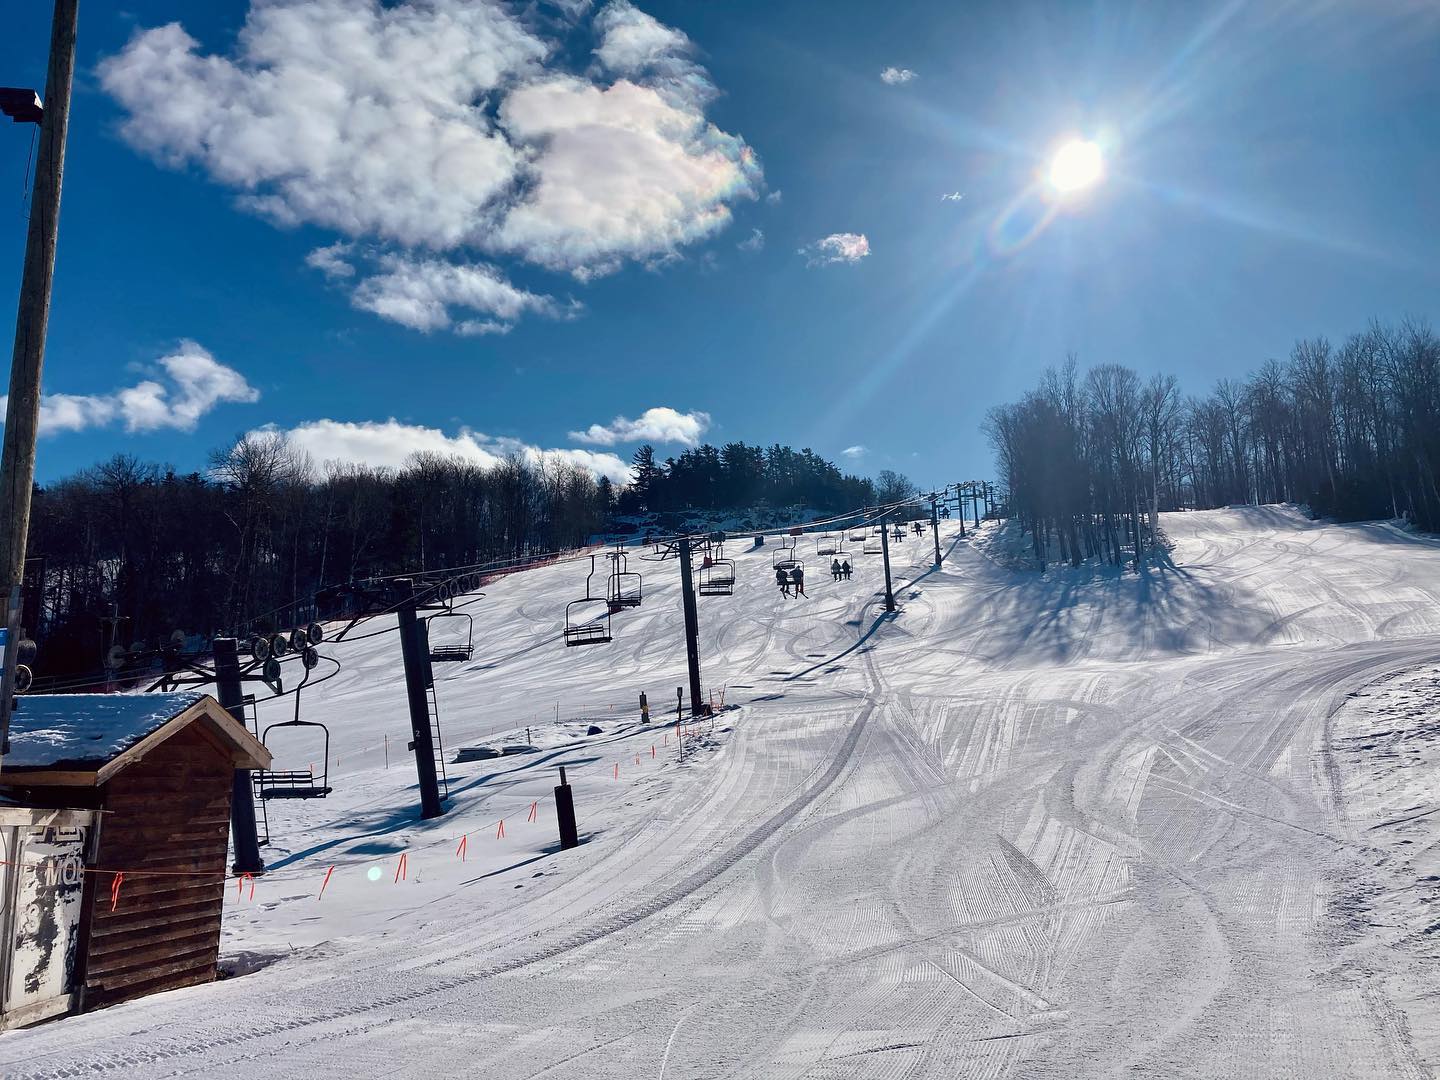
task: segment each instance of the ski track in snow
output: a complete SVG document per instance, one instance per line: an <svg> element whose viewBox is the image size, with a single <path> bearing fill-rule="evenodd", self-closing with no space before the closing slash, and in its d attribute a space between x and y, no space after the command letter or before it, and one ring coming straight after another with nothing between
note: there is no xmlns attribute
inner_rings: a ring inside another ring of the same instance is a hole
<svg viewBox="0 0 1440 1080"><path fill-rule="evenodd" d="M475 659L435 668L446 746L530 738L541 752L451 767L452 802L445 818L420 823L395 636L325 646L344 668L304 698L304 715L332 726L334 796L318 804L271 804L272 845L253 902L230 891L223 952L261 965L252 973L0 1037L0 1073L8 1078L389 1076L604 1077L1434 1077L1440 1064L1440 951L1432 941L1439 890L1434 634L1440 629L1440 546L1384 526L1315 524L1282 507L1166 515L1174 561L1141 577L1087 569L1014 574L982 556L945 523L946 565L936 572L928 536L893 546L899 616L883 615L879 556L854 558L855 580L835 585L810 558L809 601L783 601L772 583L769 549L738 551L736 596L699 599L704 681L734 704L676 754L672 688L685 682L676 563L634 560L646 581L643 607L616 616L611 646L565 650L557 637L564 602L583 592L585 565L552 566L499 580L477 605ZM584 845L557 853L549 791L560 763L572 774ZM261 724L289 717L287 700L262 706ZM648 691L655 724L638 724L638 691ZM304 767L308 749L292 746L278 767ZM339 867L322 901L314 898L329 863ZM404 849L409 879L390 880Z"/></svg>

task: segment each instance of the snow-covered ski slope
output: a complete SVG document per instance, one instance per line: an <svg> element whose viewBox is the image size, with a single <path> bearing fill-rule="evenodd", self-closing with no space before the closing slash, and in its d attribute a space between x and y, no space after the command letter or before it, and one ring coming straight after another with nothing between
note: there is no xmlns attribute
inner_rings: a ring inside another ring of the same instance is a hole
<svg viewBox="0 0 1440 1080"><path fill-rule="evenodd" d="M739 556L736 596L699 600L704 682L740 707L691 733L683 759L661 714L685 679L676 564L645 563L645 604L615 618L612 645L566 650L557 639L564 602L583 591L584 568L571 563L515 576L491 587L476 613L476 655L469 664L437 665L437 692L448 746L509 737L529 723L540 753L452 767L452 811L419 823L395 636L335 646L342 673L307 695L304 714L332 727L334 796L272 808L271 872L229 899L225 949L262 965L251 974L0 1037L3 1076L268 1077L1431 1077L1440 1059L1424 1017L1436 1009L1440 969L1419 925L1373 927L1376 899L1419 888L1403 856L1347 811L1345 770L1400 767L1331 749L1330 718L1358 687L1434 660L1440 623L1440 546L1384 525L1319 525L1272 506L1166 516L1174 565L1141 576L1053 568L1045 577L1002 570L944 526L945 567L932 572L929 536L894 547L901 615L881 617L879 556L857 558L855 581L835 585L810 556L809 600L781 599L766 550ZM569 766L586 844L557 853L550 790L558 763ZM657 723L641 728L634 701L648 690Z"/></svg>

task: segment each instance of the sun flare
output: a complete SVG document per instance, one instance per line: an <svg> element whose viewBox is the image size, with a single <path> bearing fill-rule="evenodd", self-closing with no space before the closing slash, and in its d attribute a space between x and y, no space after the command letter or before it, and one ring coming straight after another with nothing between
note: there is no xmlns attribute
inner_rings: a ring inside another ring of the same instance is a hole
<svg viewBox="0 0 1440 1080"><path fill-rule="evenodd" d="M1074 139L1063 144L1056 152L1051 162L1049 173L1049 183L1054 190L1062 194L1077 192L1090 187L1100 180L1104 172L1104 161L1102 152L1098 144L1090 140Z"/></svg>

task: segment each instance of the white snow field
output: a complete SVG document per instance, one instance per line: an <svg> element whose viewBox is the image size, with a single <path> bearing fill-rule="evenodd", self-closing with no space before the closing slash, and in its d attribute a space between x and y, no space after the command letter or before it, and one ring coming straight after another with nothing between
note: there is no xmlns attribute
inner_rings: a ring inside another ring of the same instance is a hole
<svg viewBox="0 0 1440 1080"><path fill-rule="evenodd" d="M1174 565L1141 576L1055 567L1044 576L1001 569L945 526L946 565L932 573L929 536L895 546L900 615L881 617L879 556L857 558L855 581L834 585L811 556L808 601L779 597L767 549L739 554L736 595L699 598L704 683L736 707L690 733L683 758L664 711L685 679L676 563L644 563L644 606L615 617L612 645L566 650L557 639L564 602L582 593L585 568L573 562L506 578L476 605L476 657L435 669L447 746L509 740L528 723L540 752L452 767L451 812L420 823L395 635L326 647L345 667L306 696L304 715L331 725L333 796L320 802L272 804L269 874L230 889L224 952L248 974L0 1037L4 1077L487 1077L501 1078L898 1077L1429 1077L1440 1075L1437 844L1436 660L1440 613L1440 546L1385 525L1318 525L1283 507L1167 515ZM568 764L585 844L559 853L550 787ZM639 726L635 698L648 690L656 723ZM293 745L280 762L301 767L314 750ZM287 698L261 717L283 719Z"/></svg>

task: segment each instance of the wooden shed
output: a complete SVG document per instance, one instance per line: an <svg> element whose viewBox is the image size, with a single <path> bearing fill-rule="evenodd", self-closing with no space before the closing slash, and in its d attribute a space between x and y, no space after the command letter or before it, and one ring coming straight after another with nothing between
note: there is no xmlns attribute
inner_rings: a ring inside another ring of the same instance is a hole
<svg viewBox="0 0 1440 1080"><path fill-rule="evenodd" d="M79 1010L96 1008L162 990L212 981L215 977L228 863L230 805L235 769L268 768L271 754L209 694L183 692L148 694L26 695L11 722L11 749L0 764L0 789L32 805L100 810L82 901L77 996Z"/></svg>

